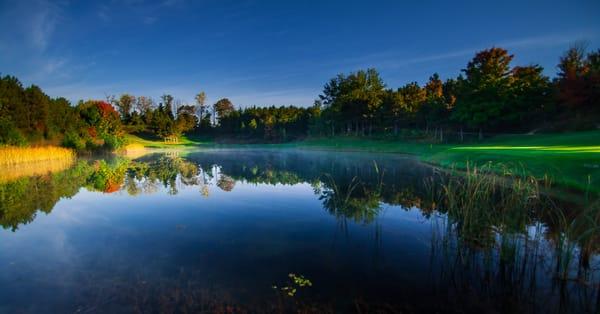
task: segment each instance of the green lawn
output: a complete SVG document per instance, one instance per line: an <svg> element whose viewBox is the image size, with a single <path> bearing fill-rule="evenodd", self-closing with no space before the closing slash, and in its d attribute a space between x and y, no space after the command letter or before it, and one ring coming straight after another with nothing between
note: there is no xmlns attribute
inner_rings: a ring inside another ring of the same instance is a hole
<svg viewBox="0 0 600 314"><path fill-rule="evenodd" d="M180 144L167 144L155 139L142 138L130 135L129 138L132 142L139 143L147 147L160 148L191 147L241 147L290 148L351 151L365 151L385 153L397 153L413 155L425 162L447 168L453 167L461 169L471 166L490 163L500 172L507 171L521 175L530 175L540 178L546 178L563 187L600 194L600 131L590 131L556 134L499 136L482 142L459 144L434 144L416 141L386 139L382 140L348 137L323 138L309 139L303 141L281 144L229 145L219 145L209 140L182 138Z"/></svg>
<svg viewBox="0 0 600 314"><path fill-rule="evenodd" d="M479 143L459 144L433 144L387 140L369 140L354 138L336 138L308 140L303 142L285 145L303 148L353 150L409 154L414 155L426 162L448 168L453 167L464 169L468 165L481 165L490 163L499 171L507 171L522 175L530 175L540 178L547 177L553 182L565 187L595 193L600 193L600 131L590 131L559 134L499 136Z"/></svg>
<svg viewBox="0 0 600 314"><path fill-rule="evenodd" d="M139 144L145 147L150 148L162 149L177 148L184 148L188 147L193 148L201 146L210 146L214 145L212 140L208 140L200 138L192 137L182 136L177 143L170 143L166 142L159 138L148 134L127 134L125 137L128 144Z"/></svg>

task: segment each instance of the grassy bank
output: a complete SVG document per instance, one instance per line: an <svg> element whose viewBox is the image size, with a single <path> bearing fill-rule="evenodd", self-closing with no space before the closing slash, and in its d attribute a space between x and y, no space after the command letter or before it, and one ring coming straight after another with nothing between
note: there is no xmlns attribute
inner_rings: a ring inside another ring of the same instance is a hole
<svg viewBox="0 0 600 314"><path fill-rule="evenodd" d="M579 190L600 193L600 131L591 131L559 134L499 136L482 142L465 144L434 144L411 141L383 140L372 140L356 138L334 138L314 139L286 145L299 148L316 149L350 150L408 154L416 156L425 162L445 167L465 168L469 165L478 166L490 164L498 170L504 172L508 169L515 174L523 176L533 176L540 179L546 179L563 186Z"/></svg>
<svg viewBox="0 0 600 314"><path fill-rule="evenodd" d="M38 147L12 147L0 147L0 166L10 166L29 163L62 160L71 161L75 159L76 155L73 150L65 148L52 146Z"/></svg>
<svg viewBox="0 0 600 314"><path fill-rule="evenodd" d="M177 142L167 142L157 137L147 134L128 134L124 137L128 145L140 145L147 148L161 149L176 148L192 147L207 146L213 146L214 142L213 141L197 137L181 136Z"/></svg>

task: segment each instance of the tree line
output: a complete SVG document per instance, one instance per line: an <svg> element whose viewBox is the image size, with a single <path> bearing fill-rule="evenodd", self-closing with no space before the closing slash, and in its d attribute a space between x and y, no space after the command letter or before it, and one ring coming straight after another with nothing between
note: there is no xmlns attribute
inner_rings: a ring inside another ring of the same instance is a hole
<svg viewBox="0 0 600 314"><path fill-rule="evenodd" d="M124 133L148 133L167 140L177 140L183 133L241 140L284 141L311 136L331 136L342 135L365 136L383 135L396 136L409 132L438 137L445 132L487 132L498 133L530 131L534 129L550 130L596 129L600 112L600 49L588 53L580 44L569 49L559 58L557 76L551 79L544 74L541 65L512 66L513 55L503 48L494 47L476 53L457 77L444 80L435 72L423 86L414 81L397 88L389 88L375 69L361 70L347 74L340 74L328 81L313 105L308 107L280 106L238 108L226 97L210 105L206 104L206 94L200 91L192 104L176 101L173 95L162 95L157 103L150 97L125 94L118 97L110 96L105 100L80 101L73 106L64 98L51 98L35 85L25 87L13 76L0 77L0 145L24 145L28 143L58 143L81 150L118 147L122 144Z"/></svg>
<svg viewBox="0 0 600 314"><path fill-rule="evenodd" d="M279 106L262 107L256 106L236 109L233 103L227 98L220 99L211 106L206 104L206 95L203 91L196 95L194 104L186 104L176 100L170 95L161 95L161 101L157 104L150 98L142 96L138 97L127 94L122 95L118 98L108 97L120 113L123 124L129 132L138 133L150 133L163 138L177 138L184 133L191 133L214 137L232 137L238 139L250 139L257 138L266 140L279 141L303 137L307 135L309 127L319 115L320 109L315 107Z"/></svg>
<svg viewBox="0 0 600 314"><path fill-rule="evenodd" d="M341 134L370 135L374 132L397 134L401 128L423 130L427 132L433 128L460 130L496 132L516 132L529 131L533 128L544 128L552 130L571 128L587 129L596 127L600 110L600 50L586 54L581 47L572 47L559 60L557 78L551 79L543 74L543 69L540 65L510 66L513 56L507 50L494 47L477 53L458 77L442 81L438 74L433 74L424 86L411 82L396 89L387 88L375 69L362 70L347 75L341 74L330 80L325 86L316 105L322 108L320 130L330 135Z"/></svg>
<svg viewBox="0 0 600 314"><path fill-rule="evenodd" d="M349 74L340 74L328 81L313 105L309 107L281 106L236 108L227 98L217 101L212 107L205 104L206 95L203 91L197 95L195 104L174 106L187 110L190 114L189 125L166 133L179 134L181 130L222 138L257 139L268 141L284 141L310 136L325 136L348 135L359 136L388 135L401 135L408 131L441 138L443 130L461 135L465 132L480 133L513 133L531 131L536 129L552 131L592 129L598 127L597 123L600 113L600 49L587 53L580 44L569 49L559 58L557 76L552 79L544 74L544 70L540 65L512 66L514 56L505 49L496 47L477 52L457 77L444 80L435 72L423 86L414 81L397 88L389 88L375 69L360 70ZM158 126L147 119L145 124L152 129Z"/></svg>

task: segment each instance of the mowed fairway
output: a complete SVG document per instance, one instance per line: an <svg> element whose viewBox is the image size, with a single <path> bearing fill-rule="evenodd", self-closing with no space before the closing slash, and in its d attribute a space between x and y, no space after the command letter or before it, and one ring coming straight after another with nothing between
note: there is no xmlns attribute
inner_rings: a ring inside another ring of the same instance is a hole
<svg viewBox="0 0 600 314"><path fill-rule="evenodd" d="M467 162L479 165L490 162L500 171L511 171L520 175L532 175L538 178L548 177L553 182L562 186L595 193L600 192L600 132L586 132L552 136L545 135L526 137L520 139L513 136L509 137L498 138L483 145L473 145L453 147L425 159L446 167L455 164L459 167L465 167Z"/></svg>

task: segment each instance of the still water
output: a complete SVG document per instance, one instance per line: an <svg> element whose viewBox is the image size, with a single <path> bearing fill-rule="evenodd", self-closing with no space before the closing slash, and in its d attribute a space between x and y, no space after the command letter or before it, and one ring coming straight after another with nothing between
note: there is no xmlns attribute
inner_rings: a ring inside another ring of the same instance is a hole
<svg viewBox="0 0 600 314"><path fill-rule="evenodd" d="M79 313L296 312L484 312L594 313L600 304L598 247L597 238L586 242L565 223L533 208L517 208L520 219L485 220L476 232L467 235L465 217L446 210L437 194L447 174L413 159L394 155L293 151L213 150L206 151L157 153L132 159L120 157L80 161L45 173L38 171L0 175L0 300L0 313Z"/></svg>

